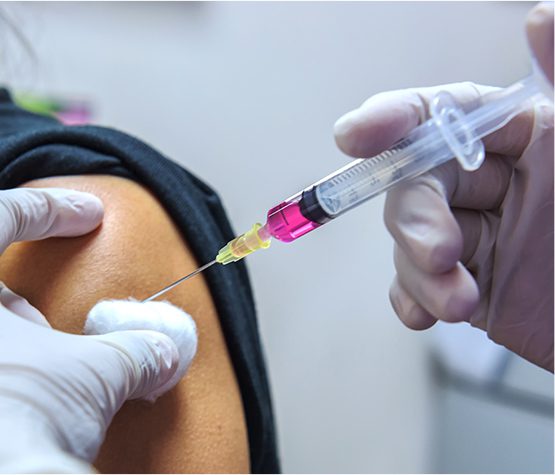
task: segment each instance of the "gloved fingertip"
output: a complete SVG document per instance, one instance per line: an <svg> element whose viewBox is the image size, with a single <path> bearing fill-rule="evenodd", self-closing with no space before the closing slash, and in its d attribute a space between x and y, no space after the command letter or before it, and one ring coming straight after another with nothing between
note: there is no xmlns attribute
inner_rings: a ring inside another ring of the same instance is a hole
<svg viewBox="0 0 555 475"><path fill-rule="evenodd" d="M93 194L64 188L22 188L15 190L9 190L13 199L19 203L19 207L25 210L27 224L16 237L20 240L37 239L49 237L70 237L83 235L97 228L104 216L104 207L102 201Z"/></svg>
<svg viewBox="0 0 555 475"><path fill-rule="evenodd" d="M460 263L458 265L462 268L463 272L462 280L450 294L445 304L443 314L441 319L447 322L456 323L454 322L470 321L472 315L478 307L480 299L480 295L478 285L474 279Z"/></svg>
<svg viewBox="0 0 555 475"><path fill-rule="evenodd" d="M393 91L377 94L371 97L358 108L349 112L338 119L334 127L335 140L339 148L348 155L360 158L368 158L379 154L390 147L404 137L422 121L422 106L418 95L408 90L403 91Z"/></svg>
<svg viewBox="0 0 555 475"><path fill-rule="evenodd" d="M429 328L437 322L437 319L420 306L406 291L401 285L396 277L390 288L389 297L396 314L404 325L413 330L424 330Z"/></svg>
<svg viewBox="0 0 555 475"><path fill-rule="evenodd" d="M70 232L75 233L79 235L94 229L100 224L104 216L104 207L102 201L94 195L89 193L76 191L66 197L71 210L79 220L75 220L73 228Z"/></svg>
<svg viewBox="0 0 555 475"><path fill-rule="evenodd" d="M358 131L358 120L359 114L358 108L345 114L337 120L334 126L334 135L336 143L340 150L353 157L359 156L357 147L359 140L357 133Z"/></svg>
<svg viewBox="0 0 555 475"><path fill-rule="evenodd" d="M409 328L416 331L420 331L428 329L432 327L438 320L432 315L419 305L415 303L407 316L402 322Z"/></svg>
<svg viewBox="0 0 555 475"><path fill-rule="evenodd" d="M544 1L536 4L529 12L527 16L527 24L532 26L541 25L548 25L552 23L552 19L554 15L554 5L552 1Z"/></svg>
<svg viewBox="0 0 555 475"><path fill-rule="evenodd" d="M529 45L543 72L547 79L553 84L554 80L554 61L553 54L554 48L553 44L554 40L554 11L553 2L542 2L533 7L528 14L526 24L526 31Z"/></svg>

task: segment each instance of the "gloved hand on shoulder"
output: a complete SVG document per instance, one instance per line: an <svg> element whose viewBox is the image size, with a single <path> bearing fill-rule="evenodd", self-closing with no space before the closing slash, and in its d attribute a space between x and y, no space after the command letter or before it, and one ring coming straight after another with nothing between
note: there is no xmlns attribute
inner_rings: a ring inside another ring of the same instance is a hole
<svg viewBox="0 0 555 475"><path fill-rule="evenodd" d="M89 472L113 416L127 399L142 398L151 400L172 387L185 372L196 351L197 338L194 322L187 314L173 306L158 302L142 303L122 301L104 302L93 308L95 325L90 325L89 331L94 332L104 321L118 321L123 329L142 328L141 321L150 321L149 330L126 330L92 336L68 334L52 329L43 315L25 300L0 284L0 421L0 472L66 473ZM33 240L56 236L77 236L91 231L99 225L103 216L103 208L99 199L86 193L60 189L17 189L0 192L0 253L14 240ZM151 329L173 328L167 335ZM134 323L137 315L139 323Z"/></svg>

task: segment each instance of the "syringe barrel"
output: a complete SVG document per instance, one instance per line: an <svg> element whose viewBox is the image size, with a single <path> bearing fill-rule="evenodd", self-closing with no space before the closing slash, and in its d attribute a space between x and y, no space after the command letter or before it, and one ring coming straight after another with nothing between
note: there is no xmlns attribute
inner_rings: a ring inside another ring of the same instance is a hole
<svg viewBox="0 0 555 475"><path fill-rule="evenodd" d="M486 98L478 108L467 115L457 105L450 94L441 91L430 103L430 119L416 128L406 137L384 152L371 158L357 160L317 182L271 209L265 228L272 236L284 242L290 242L383 192L400 182L411 179L430 170L455 157L465 170L474 171L482 164L485 154L481 138L499 128L527 106L527 99L534 97L540 92L532 78L528 78L504 90L499 95Z"/></svg>
<svg viewBox="0 0 555 475"><path fill-rule="evenodd" d="M291 242L390 188L400 182L411 179L456 157L464 170L475 170L482 164L485 154L481 138L500 128L518 113L528 107L527 99L534 98L543 92L536 82L534 77L530 77L486 98L478 108L467 114L461 111L449 93L441 92L430 102L430 119L413 130L410 134L387 150L371 158L357 160L329 175L269 210L265 226L255 224L252 229L232 240L218 252L216 261L224 265L239 260L259 249L268 247L271 236L283 242Z"/></svg>
<svg viewBox="0 0 555 475"><path fill-rule="evenodd" d="M472 171L480 167L485 155L481 138L502 127L515 116L530 106L528 100L543 95L535 78L531 76L508 87L485 97L482 104L476 109L467 114L458 106L450 94L441 91L432 101L430 107L430 119L415 129L405 138L386 151L372 158L360 160L315 184L314 188L317 199L328 219L332 219L390 188L399 182L413 178L455 157L465 170Z"/></svg>
<svg viewBox="0 0 555 475"><path fill-rule="evenodd" d="M388 150L372 158L356 160L272 208L268 213L265 229L275 238L283 242L291 242L354 207L384 191L398 182L426 171L451 158L453 155L438 132L429 130L433 125L427 122L414 130L403 140ZM418 138L423 134L428 138L426 148ZM422 162L419 157L427 157Z"/></svg>
<svg viewBox="0 0 555 475"><path fill-rule="evenodd" d="M323 181L318 183L313 187L316 198L328 220L338 216L385 191L401 181L413 178L452 158L453 154L432 122L428 121L412 131L407 137L380 154L371 158L357 160L347 167ZM427 136L426 146L418 139L422 136Z"/></svg>
<svg viewBox="0 0 555 475"><path fill-rule="evenodd" d="M268 213L265 227L273 237L283 242L291 242L377 195L399 182L418 175L453 157L452 153L433 123L428 121L415 129L404 139L382 153L372 158L356 160L272 208ZM424 136L427 138L425 144L419 139Z"/></svg>

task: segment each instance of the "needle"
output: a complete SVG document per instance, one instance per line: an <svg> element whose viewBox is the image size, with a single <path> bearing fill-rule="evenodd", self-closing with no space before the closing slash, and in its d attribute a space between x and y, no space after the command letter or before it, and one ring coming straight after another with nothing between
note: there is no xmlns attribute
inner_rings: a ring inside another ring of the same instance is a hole
<svg viewBox="0 0 555 475"><path fill-rule="evenodd" d="M161 290L153 295L147 298L140 303L148 302L162 295L181 283L191 278L200 273L211 266L217 262L215 259L199 268L193 272L179 279Z"/></svg>

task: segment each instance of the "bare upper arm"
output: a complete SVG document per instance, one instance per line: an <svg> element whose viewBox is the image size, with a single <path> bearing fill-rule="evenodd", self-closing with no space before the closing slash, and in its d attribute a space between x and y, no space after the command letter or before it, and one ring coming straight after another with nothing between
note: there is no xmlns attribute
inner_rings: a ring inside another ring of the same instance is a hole
<svg viewBox="0 0 555 475"><path fill-rule="evenodd" d="M24 186L43 187L65 187L95 193L105 203L105 220L99 229L85 236L76 238L55 238L37 242L13 244L0 258L0 279L44 313L53 327L67 332L80 333L88 310L101 298L144 298L164 285L195 269L197 263L177 229L157 200L144 187L125 179L101 175L56 177L34 181ZM128 402L116 416L95 466L101 471L110 472L249 472L249 454L244 414L238 386L214 305L204 278L200 276L166 294L167 299L186 310L195 320L199 333L199 350L186 378L172 391L161 398L153 405L142 402Z"/></svg>

